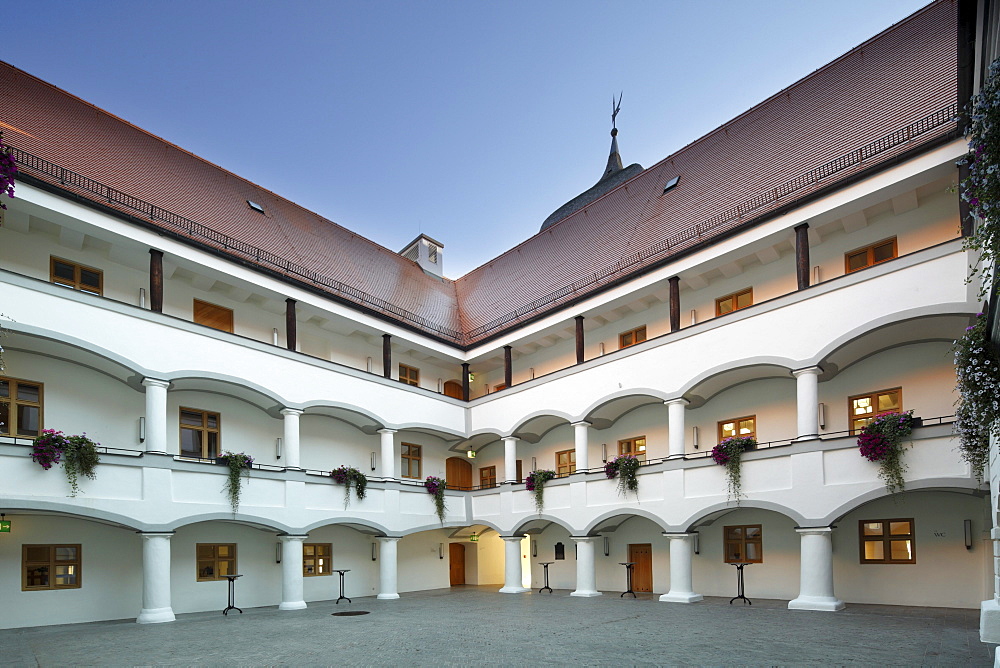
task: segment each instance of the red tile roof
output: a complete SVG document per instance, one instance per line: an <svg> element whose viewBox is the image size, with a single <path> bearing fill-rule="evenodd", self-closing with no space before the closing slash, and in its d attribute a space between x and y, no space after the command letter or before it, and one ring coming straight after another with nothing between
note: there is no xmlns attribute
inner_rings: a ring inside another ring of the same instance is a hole
<svg viewBox="0 0 1000 668"><path fill-rule="evenodd" d="M953 132L956 95L956 7L953 0L939 0L641 173L609 193L456 281L427 276L415 263L5 63L0 63L0 126L18 128L4 132L27 175L125 213L191 241L248 262L451 343L470 345L493 337L518 324L661 263L734 228L761 220L776 210ZM680 175L679 186L662 195L664 183ZM263 204L265 216L247 207L245 199Z"/></svg>

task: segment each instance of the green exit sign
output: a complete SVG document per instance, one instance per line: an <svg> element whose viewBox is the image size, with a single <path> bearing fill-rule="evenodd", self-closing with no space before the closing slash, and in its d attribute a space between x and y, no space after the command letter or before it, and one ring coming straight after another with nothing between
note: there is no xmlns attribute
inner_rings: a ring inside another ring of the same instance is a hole
<svg viewBox="0 0 1000 668"><path fill-rule="evenodd" d="M9 533L11 530L11 522L5 520L0 522L0 533Z"/></svg>

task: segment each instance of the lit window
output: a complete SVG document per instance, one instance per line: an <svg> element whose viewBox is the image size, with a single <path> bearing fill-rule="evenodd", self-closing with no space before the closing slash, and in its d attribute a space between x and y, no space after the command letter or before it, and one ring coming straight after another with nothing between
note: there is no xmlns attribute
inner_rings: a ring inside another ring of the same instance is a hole
<svg viewBox="0 0 1000 668"><path fill-rule="evenodd" d="M40 435L42 427L42 411L43 385L39 383L8 378L0 377L0 435L34 438Z"/></svg>
<svg viewBox="0 0 1000 668"><path fill-rule="evenodd" d="M402 364L399 364L399 381L414 386L419 386L419 369Z"/></svg>
<svg viewBox="0 0 1000 668"><path fill-rule="evenodd" d="M762 563L762 525L743 525L739 526L724 526L724 554L726 563Z"/></svg>
<svg viewBox="0 0 1000 668"><path fill-rule="evenodd" d="M195 323L232 333L233 331L233 312L232 309L205 302L194 298L193 303L193 319Z"/></svg>
<svg viewBox="0 0 1000 668"><path fill-rule="evenodd" d="M897 257L897 247L896 238L894 237L875 244L849 252L845 254L845 270L847 274Z"/></svg>
<svg viewBox="0 0 1000 668"><path fill-rule="evenodd" d="M316 576L326 576L332 574L332 543L324 543L320 544L303 544L303 575L307 577Z"/></svg>
<svg viewBox="0 0 1000 668"><path fill-rule="evenodd" d="M556 473L558 477L568 476L576 471L575 449L562 451L556 453Z"/></svg>
<svg viewBox="0 0 1000 668"><path fill-rule="evenodd" d="M718 424L718 436L720 441L726 438L733 437L745 437L756 438L755 425L756 416L747 416L734 419L721 421Z"/></svg>
<svg viewBox="0 0 1000 668"><path fill-rule="evenodd" d="M237 574L236 544L204 544L198 543L196 547L197 563L197 581L211 581L225 579L225 576Z"/></svg>
<svg viewBox="0 0 1000 668"><path fill-rule="evenodd" d="M716 301L716 315L719 316L753 305L752 287L747 289L718 299Z"/></svg>
<svg viewBox="0 0 1000 668"><path fill-rule="evenodd" d="M480 467L480 488L489 488L496 487L496 466Z"/></svg>
<svg viewBox="0 0 1000 668"><path fill-rule="evenodd" d="M620 334L619 337L619 347L624 348L646 340L646 326L642 326L637 328Z"/></svg>
<svg viewBox="0 0 1000 668"><path fill-rule="evenodd" d="M103 281L103 272L99 270L52 257L50 257L50 279L53 283L91 294L102 295Z"/></svg>
<svg viewBox="0 0 1000 668"><path fill-rule="evenodd" d="M631 454L641 461L646 461L646 440L644 436L640 436L632 439L620 440L618 443L618 455Z"/></svg>
<svg viewBox="0 0 1000 668"><path fill-rule="evenodd" d="M404 443L401 446L401 473L402 477L419 479L421 477L421 446Z"/></svg>
<svg viewBox="0 0 1000 668"><path fill-rule="evenodd" d="M852 433L868 425L874 417L882 413L891 412L898 412L902 411L901 387L868 394L853 396L848 399L849 421Z"/></svg>
<svg viewBox="0 0 1000 668"><path fill-rule="evenodd" d="M22 545L22 591L81 588L81 545Z"/></svg>
<svg viewBox="0 0 1000 668"><path fill-rule="evenodd" d="M185 457L211 459L217 457L220 451L219 445L220 435L220 414L212 412L181 407L180 412L180 454Z"/></svg>
<svg viewBox="0 0 1000 668"><path fill-rule="evenodd" d="M860 563L865 564L881 563L886 564L915 564L915 535L913 519L890 519L888 520L859 520Z"/></svg>

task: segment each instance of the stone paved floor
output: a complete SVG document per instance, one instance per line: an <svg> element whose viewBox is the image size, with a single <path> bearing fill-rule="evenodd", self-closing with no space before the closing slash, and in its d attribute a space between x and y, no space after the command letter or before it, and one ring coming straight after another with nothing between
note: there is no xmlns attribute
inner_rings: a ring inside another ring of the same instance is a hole
<svg viewBox="0 0 1000 668"><path fill-rule="evenodd" d="M0 666L135 665L469 665L473 664L693 665L992 665L994 647L978 640L978 610L852 605L837 613L789 611L784 601L757 599L752 606L729 605L726 598L711 598L693 605L659 603L653 595L626 600L611 592L597 598L571 598L566 590L548 594L501 595L492 587L469 587L405 594L395 602L356 597L352 603L316 602L303 611L279 612L275 607L246 609L244 614L196 613L180 615L175 623L137 626L133 620L0 630ZM330 616L345 609L370 611L369 615L349 617Z"/></svg>

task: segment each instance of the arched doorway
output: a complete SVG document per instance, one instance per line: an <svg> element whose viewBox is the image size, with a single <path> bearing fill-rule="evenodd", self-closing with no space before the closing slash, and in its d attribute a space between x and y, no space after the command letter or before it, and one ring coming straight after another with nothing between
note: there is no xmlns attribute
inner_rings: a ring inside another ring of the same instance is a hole
<svg viewBox="0 0 1000 668"><path fill-rule="evenodd" d="M463 399L463 389L461 383L454 381L448 381L444 383L443 391L446 396L459 399Z"/></svg>
<svg viewBox="0 0 1000 668"><path fill-rule="evenodd" d="M448 489L468 491L472 489L472 466L468 461L460 457L451 457L446 460L446 480Z"/></svg>

